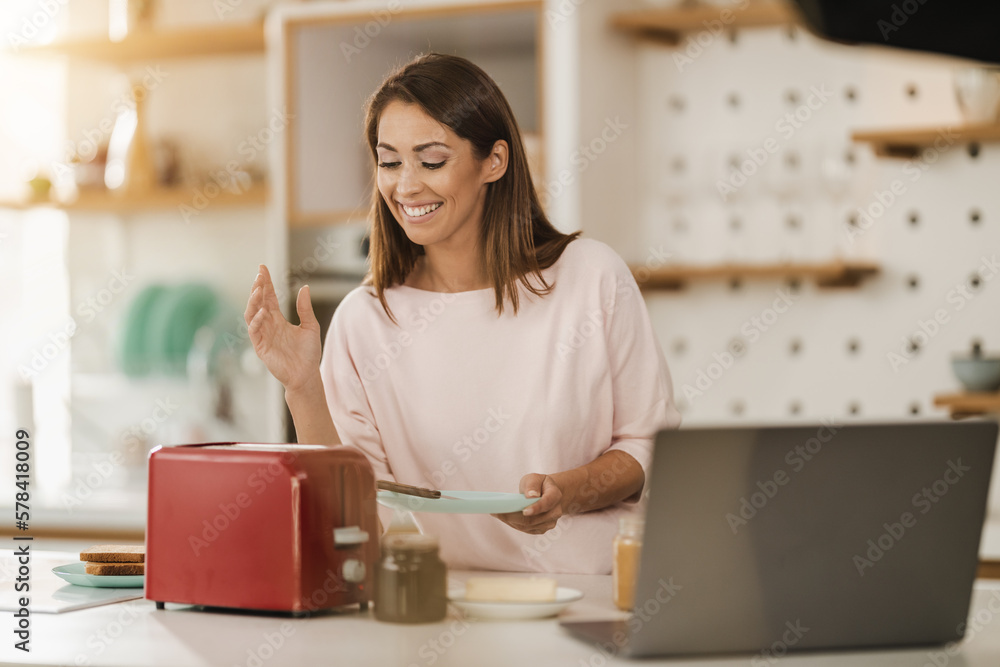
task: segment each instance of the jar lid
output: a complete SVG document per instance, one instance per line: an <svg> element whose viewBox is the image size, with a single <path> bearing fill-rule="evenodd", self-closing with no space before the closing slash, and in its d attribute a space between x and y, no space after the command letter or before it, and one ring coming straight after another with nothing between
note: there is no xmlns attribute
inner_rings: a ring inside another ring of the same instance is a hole
<svg viewBox="0 0 1000 667"><path fill-rule="evenodd" d="M619 518L619 531L623 533L642 533L644 529L645 521L643 517L639 516L628 516Z"/></svg>
<svg viewBox="0 0 1000 667"><path fill-rule="evenodd" d="M381 544L383 548L396 551L402 550L409 551L429 551L438 549L438 537L431 535L412 533L405 534L396 534L383 537Z"/></svg>

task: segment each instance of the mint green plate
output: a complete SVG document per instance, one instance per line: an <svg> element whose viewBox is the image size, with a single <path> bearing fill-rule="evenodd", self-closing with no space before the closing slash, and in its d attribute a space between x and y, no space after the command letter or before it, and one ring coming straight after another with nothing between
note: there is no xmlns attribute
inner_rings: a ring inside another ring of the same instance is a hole
<svg viewBox="0 0 1000 667"><path fill-rule="evenodd" d="M523 494L513 493L467 491L453 491L441 490L442 495L455 497L454 500L445 498L429 499L387 491L379 491L377 495L378 501L384 506L406 511L419 512L470 514L491 514L515 512L520 511L537 502L539 498L528 499Z"/></svg>
<svg viewBox="0 0 1000 667"><path fill-rule="evenodd" d="M167 294L167 288L153 284L143 289L130 305L124 320L124 331L120 341L119 355L124 372L132 377L149 373L155 361L155 352L149 348L149 325L151 315L157 306L157 302Z"/></svg>
<svg viewBox="0 0 1000 667"><path fill-rule="evenodd" d="M85 563L81 561L52 568L52 572L70 584L89 587L112 588L140 588L144 586L144 575L90 575L85 573Z"/></svg>
<svg viewBox="0 0 1000 667"><path fill-rule="evenodd" d="M197 330L213 319L218 307L217 297L210 286L199 283L189 283L169 287L164 295L158 299L154 307L149 314L148 331L148 346L154 358L155 369L165 373L184 374L186 370L187 359Z"/></svg>

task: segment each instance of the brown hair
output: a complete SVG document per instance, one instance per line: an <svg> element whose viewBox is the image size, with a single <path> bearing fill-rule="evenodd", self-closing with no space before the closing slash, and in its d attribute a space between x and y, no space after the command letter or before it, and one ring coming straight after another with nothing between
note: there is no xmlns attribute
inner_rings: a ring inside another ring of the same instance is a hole
<svg viewBox="0 0 1000 667"><path fill-rule="evenodd" d="M393 100L418 105L430 116L472 144L474 156L481 161L490 154L496 141L505 140L509 146L507 171L496 181L488 183L479 241L486 273L495 288L497 314L502 314L505 298L509 300L516 315L519 303L517 285L519 280L529 292L539 296L547 295L553 287L539 273L556 262L567 245L581 233L564 234L557 230L545 216L532 183L521 135L511 108L496 83L480 68L468 60L457 56L432 53L420 56L388 75L379 88L368 100L366 114L366 137L377 169L378 123L384 110ZM383 199L376 183L373 188L370 249L371 267L368 278L386 312L394 321L383 292L390 287L404 282L424 248L408 238ZM529 274L537 278L538 286L528 283Z"/></svg>

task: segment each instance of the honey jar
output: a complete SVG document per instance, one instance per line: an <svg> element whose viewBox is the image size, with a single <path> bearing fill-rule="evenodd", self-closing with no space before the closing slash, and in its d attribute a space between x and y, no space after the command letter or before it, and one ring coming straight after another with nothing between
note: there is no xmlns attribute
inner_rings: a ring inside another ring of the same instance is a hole
<svg viewBox="0 0 1000 667"><path fill-rule="evenodd" d="M619 531L613 542L613 598L615 605L620 609L630 611L635 607L635 587L639 568L644 524L644 520L637 517L624 517L619 520Z"/></svg>

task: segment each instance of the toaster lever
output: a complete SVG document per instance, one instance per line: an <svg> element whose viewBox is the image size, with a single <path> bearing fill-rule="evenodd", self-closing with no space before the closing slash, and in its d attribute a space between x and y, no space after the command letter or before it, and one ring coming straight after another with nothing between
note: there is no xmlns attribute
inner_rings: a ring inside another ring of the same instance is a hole
<svg viewBox="0 0 1000 667"><path fill-rule="evenodd" d="M369 539L369 534L358 526L347 526L349 527L335 528L333 531L334 543L336 548L347 547L351 547L366 543Z"/></svg>

